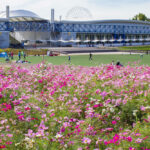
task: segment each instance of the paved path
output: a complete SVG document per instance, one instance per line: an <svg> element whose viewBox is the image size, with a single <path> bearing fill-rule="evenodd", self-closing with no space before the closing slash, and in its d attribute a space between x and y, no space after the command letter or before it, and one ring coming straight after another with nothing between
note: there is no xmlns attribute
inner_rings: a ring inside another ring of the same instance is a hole
<svg viewBox="0 0 150 150"><path fill-rule="evenodd" d="M61 47L63 48L59 47L61 48L51 48L48 50L61 53L65 54L80 53L88 53L92 52L93 53L98 53L102 52L100 53L104 52L102 53L107 52L118 52L118 50L116 49L108 48L100 47L102 48L92 47L82 47L84 48L76 47L65 47L67 48Z"/></svg>
<svg viewBox="0 0 150 150"><path fill-rule="evenodd" d="M91 53L94 55L122 55L120 54L125 55L129 55L131 54L128 52L98 52L96 53ZM70 55L89 55L89 53L72 53L72 54L68 54ZM67 54L62 54L59 56L64 56L69 55ZM130 53L132 54L138 54L141 55L139 53Z"/></svg>

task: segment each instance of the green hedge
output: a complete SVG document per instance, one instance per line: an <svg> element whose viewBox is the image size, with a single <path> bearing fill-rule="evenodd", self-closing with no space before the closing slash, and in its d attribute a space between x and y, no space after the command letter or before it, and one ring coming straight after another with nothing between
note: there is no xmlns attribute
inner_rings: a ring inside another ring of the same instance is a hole
<svg viewBox="0 0 150 150"><path fill-rule="evenodd" d="M6 53L13 52L15 56L16 55L17 55L19 51L23 51L28 55L38 55L38 54L42 55L46 55L48 50L46 49L34 50L20 49L6 48L8 49L0 49L0 52L8 52Z"/></svg>
<svg viewBox="0 0 150 150"><path fill-rule="evenodd" d="M150 51L150 45L146 46L132 46L124 47L120 47L119 50L135 50L146 51Z"/></svg>

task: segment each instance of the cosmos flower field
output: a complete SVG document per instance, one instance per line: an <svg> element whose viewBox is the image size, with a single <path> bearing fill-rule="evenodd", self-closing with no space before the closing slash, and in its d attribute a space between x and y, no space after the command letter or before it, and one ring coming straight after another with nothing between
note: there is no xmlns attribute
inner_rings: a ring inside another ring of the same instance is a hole
<svg viewBox="0 0 150 150"><path fill-rule="evenodd" d="M56 66L42 63L43 64L34 65L30 67L17 66L5 67L0 67L0 149L17 150L90 150L150 150L150 67L146 66L134 66L118 67L109 65L94 67L90 67L63 65Z"/></svg>

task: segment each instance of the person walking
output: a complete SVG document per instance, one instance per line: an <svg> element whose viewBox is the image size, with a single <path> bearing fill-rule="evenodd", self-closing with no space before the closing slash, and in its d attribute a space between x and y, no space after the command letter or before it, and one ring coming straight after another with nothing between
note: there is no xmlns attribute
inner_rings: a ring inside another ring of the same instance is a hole
<svg viewBox="0 0 150 150"><path fill-rule="evenodd" d="M26 53L25 52L23 53L24 61L26 60Z"/></svg>
<svg viewBox="0 0 150 150"><path fill-rule="evenodd" d="M89 56L89 60L92 60L92 53L90 52Z"/></svg>
<svg viewBox="0 0 150 150"><path fill-rule="evenodd" d="M69 54L68 57L68 61L71 62L71 58Z"/></svg>
<svg viewBox="0 0 150 150"><path fill-rule="evenodd" d="M21 52L19 50L18 55L19 61L21 58Z"/></svg>
<svg viewBox="0 0 150 150"><path fill-rule="evenodd" d="M21 56L25 57L24 56L24 51L21 51Z"/></svg>
<svg viewBox="0 0 150 150"><path fill-rule="evenodd" d="M140 54L140 58L143 58L143 54Z"/></svg>

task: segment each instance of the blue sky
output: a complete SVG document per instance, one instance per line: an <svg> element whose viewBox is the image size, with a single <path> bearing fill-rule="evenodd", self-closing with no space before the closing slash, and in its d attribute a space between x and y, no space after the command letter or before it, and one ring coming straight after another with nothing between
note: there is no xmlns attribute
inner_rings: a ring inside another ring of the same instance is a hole
<svg viewBox="0 0 150 150"><path fill-rule="evenodd" d="M136 14L140 12L145 13L150 19L150 8L149 10L150 4L150 0L1 0L0 10L4 10L6 5L10 5L10 9L14 10L17 9L25 9L33 11L41 17L49 19L50 17L50 9L53 8L55 9L55 16L58 20L61 15L63 20L64 18L65 20L67 12L72 8L78 6L87 8L92 14L93 15L93 19L100 19L98 20L105 19L130 19Z"/></svg>

